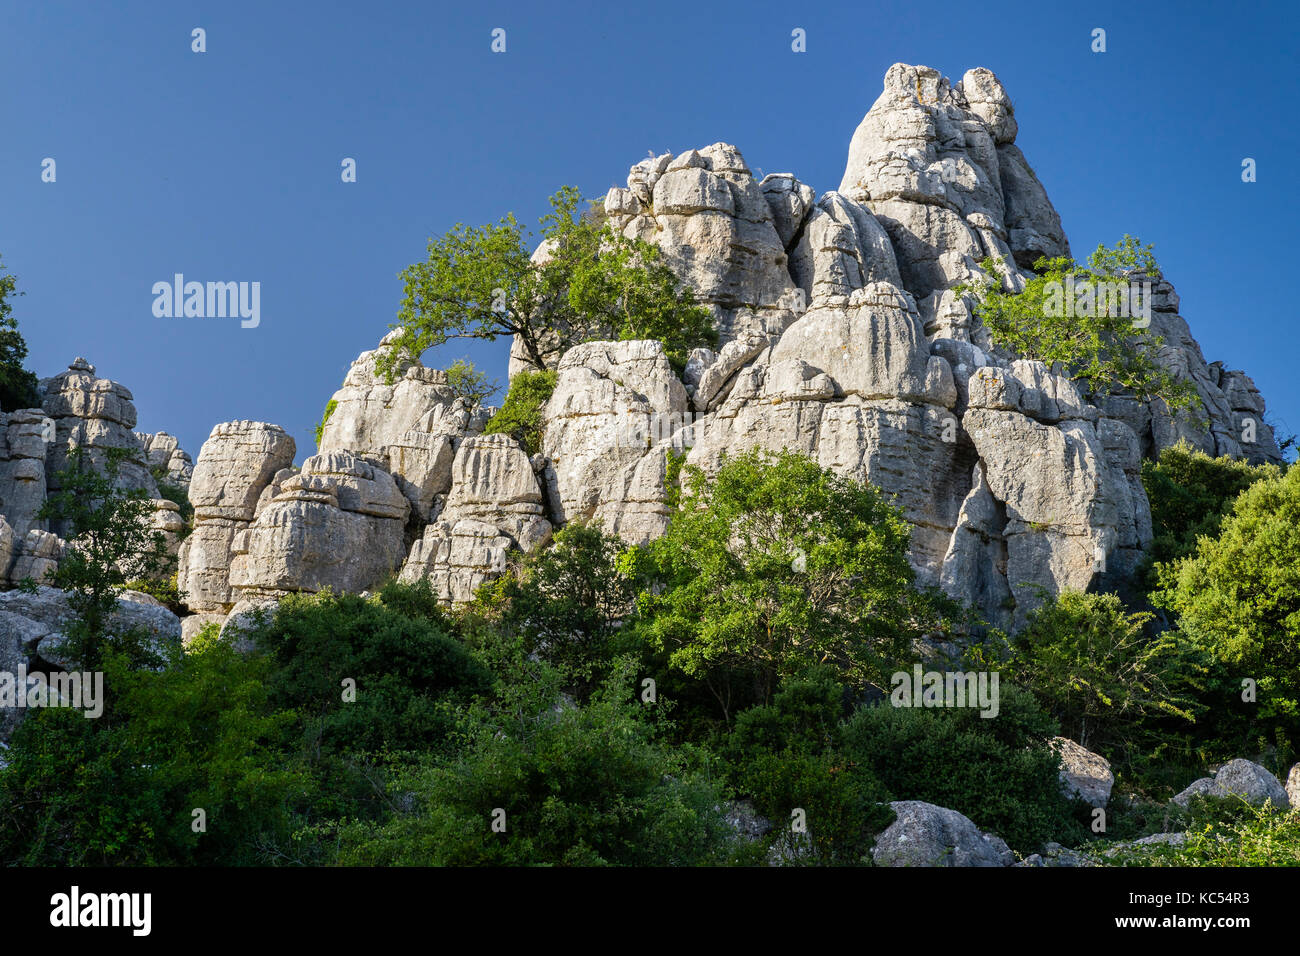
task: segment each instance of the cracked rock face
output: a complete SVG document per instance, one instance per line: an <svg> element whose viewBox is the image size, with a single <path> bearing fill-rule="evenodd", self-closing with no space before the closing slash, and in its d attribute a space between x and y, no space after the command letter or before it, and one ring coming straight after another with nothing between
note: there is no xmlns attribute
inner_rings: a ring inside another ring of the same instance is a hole
<svg viewBox="0 0 1300 956"><path fill-rule="evenodd" d="M629 540L644 541L661 534L667 525L665 475L666 453L674 436L690 425L686 391L669 364L658 341L592 342L569 350L559 364L556 388L545 409L546 427L542 453L549 459L548 482L557 521L600 520L607 531L620 533Z"/></svg>
<svg viewBox="0 0 1300 956"><path fill-rule="evenodd" d="M194 528L179 548L178 588L186 594L187 607L196 612L228 612L237 599L229 581L234 537L250 526L257 513L261 497L273 480L292 464L296 449L293 439L278 425L242 420L216 425L201 450L191 478L189 497L194 509Z"/></svg>
<svg viewBox="0 0 1300 956"><path fill-rule="evenodd" d="M298 592L316 592L327 586L336 591L356 592L366 589L397 570L405 554L404 529L410 506L388 472L348 452L330 452L306 458L299 473L286 477L249 526L237 532L232 540L229 582L240 600Z"/></svg>
<svg viewBox="0 0 1300 956"><path fill-rule="evenodd" d="M748 331L770 334L781 332L803 308L788 266L789 253L783 235L793 242L812 192L798 183L782 184L767 180L766 188L755 180L739 150L729 144L717 143L676 156L666 154L639 162L629 173L627 188L610 189L603 208L611 223L625 235L657 244L682 280L694 289L698 299L713 310L721 344Z"/></svg>
<svg viewBox="0 0 1300 956"><path fill-rule="evenodd" d="M1151 538L1150 510L1140 481L1140 462L1183 437L1213 453L1279 461L1258 391L1244 374L1205 363L1167 282L1156 285L1152 327L1167 340L1159 360L1195 383L1208 409L1209 428L1128 396L1087 394L1054 370L996 349L966 300L952 288L979 276L983 259L997 256L1004 289L1019 290L1038 256L1069 256L1070 247L1048 195L1015 143L1019 121L1008 93L990 70L972 69L955 85L928 67L897 64L886 73L883 92L855 131L840 188L819 197L792 174L769 175L756 187L738 150L726 144L644 159L605 200L605 213L623 231L658 244L681 278L714 307L722 334L718 350L698 349L689 357L678 396L671 370L647 361L651 343L590 343L573 350L560 362L560 383L546 411L545 472L556 521L598 517L634 542L660 533L667 519L662 486L667 451L689 449L688 461L711 472L728 452L791 449L894 495L913 526L912 561L921 582L938 584L1000 627L1018 626L1038 602L1039 589L1084 588L1134 567Z"/></svg>
<svg viewBox="0 0 1300 956"><path fill-rule="evenodd" d="M463 441L452 465L452 482L445 507L411 548L399 577L409 582L427 578L442 601L463 602L471 600L480 585L504 571L511 551L530 552L549 543L552 526L544 515L543 494L532 462L515 440L503 435L486 435Z"/></svg>

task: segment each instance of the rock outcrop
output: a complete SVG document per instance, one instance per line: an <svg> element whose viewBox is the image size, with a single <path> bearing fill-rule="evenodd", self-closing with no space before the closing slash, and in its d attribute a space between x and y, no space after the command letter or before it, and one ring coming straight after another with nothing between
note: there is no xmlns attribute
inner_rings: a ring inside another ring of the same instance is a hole
<svg viewBox="0 0 1300 956"><path fill-rule="evenodd" d="M1213 777L1199 778L1172 799L1178 806L1186 806L1194 796L1201 795L1216 798L1238 797L1255 806L1270 804L1276 809L1284 809L1291 805L1287 790L1275 776L1261 765L1238 757L1221 766Z"/></svg>
<svg viewBox="0 0 1300 956"><path fill-rule="evenodd" d="M188 457L170 435L132 432L137 419L132 393L120 383L97 377L95 367L79 356L63 372L39 382L40 407L0 413L0 561L0 583L17 583L29 577L39 583L58 566L69 530L65 522L38 517L49 494L60 491L59 474L68 467L70 450L78 448L86 466L103 469L110 449L121 450L117 481L122 490L142 490L153 501L151 527L164 532L170 552L176 553L184 525L177 503L161 497L150 466L162 463L181 485Z"/></svg>
<svg viewBox="0 0 1300 956"><path fill-rule="evenodd" d="M438 596L449 603L470 601L481 584L504 571L511 551L529 552L549 543L552 525L544 516L543 497L533 463L514 439L501 435L489 435L463 440L453 461L451 488L444 508L412 547L400 574L404 582L427 578Z"/></svg>
<svg viewBox="0 0 1300 956"><path fill-rule="evenodd" d="M1015 141L1019 125L1013 104L994 73L972 69L955 85L930 68L895 64L885 76L884 90L855 131L840 188L820 196L790 173L774 174L756 183L739 151L726 143L642 160L606 198L603 211L615 228L657 244L685 283L715 310L720 336L718 348L694 350L679 381L651 343L586 343L559 359L557 390L545 410L544 471L552 520L597 519L635 543L663 531L667 453L688 450L688 461L711 471L727 452L792 449L895 496L914 528L911 558L921 584L937 584L1000 627L1019 627L1044 594L1122 581L1151 541L1151 518L1140 476L1141 461L1184 437L1212 453L1280 461L1258 391L1247 376L1205 362L1165 280L1153 287L1152 331L1166 339L1158 361L1194 385L1205 403L1206 425L1121 394L1088 394L1056 371L997 348L957 286L982 278L986 258L1000 260L995 277L1008 291L1022 288L1035 258L1071 255L1059 216Z"/></svg>
<svg viewBox="0 0 1300 956"><path fill-rule="evenodd" d="M254 421L235 421L216 425L201 449L191 479L189 497L194 510L194 529L181 545L178 572L178 585L191 611L209 614L227 614L238 600L230 581L234 539L251 526L275 481L286 481L295 453L295 441L279 426ZM192 636L194 625L187 625L186 638Z"/></svg>
<svg viewBox="0 0 1300 956"><path fill-rule="evenodd" d="M909 800L890 802L897 818L877 838L872 854L876 866L907 867L1000 867L1013 865L1015 857L1004 841L997 836L981 832L971 820L959 812L920 801Z"/></svg>
<svg viewBox="0 0 1300 956"><path fill-rule="evenodd" d="M144 450L148 467L155 473L161 472L165 481L183 490L188 491L193 472L193 461L190 455L180 447L178 439L166 432L149 433L135 432Z"/></svg>
<svg viewBox="0 0 1300 956"><path fill-rule="evenodd" d="M1067 738L1057 737L1050 741L1054 749L1060 754L1062 766L1060 776L1063 792L1072 797L1077 797L1093 807L1103 807L1107 805L1114 782L1114 775L1107 760Z"/></svg>

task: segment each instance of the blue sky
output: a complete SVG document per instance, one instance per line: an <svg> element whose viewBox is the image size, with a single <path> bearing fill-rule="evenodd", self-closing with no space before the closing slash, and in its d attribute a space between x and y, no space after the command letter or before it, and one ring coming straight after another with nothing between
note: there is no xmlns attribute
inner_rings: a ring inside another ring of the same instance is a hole
<svg viewBox="0 0 1300 956"><path fill-rule="evenodd" d="M1300 212L1291 165L1297 148L1296 3L1173 3L699 3L610 4L170 2L5 2L0 30L0 89L4 90L0 158L0 253L26 293L15 309L38 375L53 375L79 354L134 392L142 429L171 431L194 456L215 422L244 418L279 422L296 437L300 459L314 450L311 431L353 357L383 336L400 300L399 270L423 256L426 239L456 224L492 221L508 211L533 224L561 183L600 195L646 154L732 141L757 172L792 172L820 193L838 186L851 136L893 62L925 63L955 80L975 65L996 71L1016 104L1021 146L1054 201L1077 256L1130 232L1152 243L1207 357L1251 373L1284 431L1300 430L1289 247ZM261 282L261 326L244 330L237 319L156 318L151 286L179 271L194 280ZM503 381L508 343L453 343L424 357L428 365L468 356ZM357 183L340 182L342 158L357 159ZM1241 182L1242 158L1257 160L1258 182ZM190 52L194 27L206 29L207 53ZM506 53L491 53L491 30L506 29ZM1095 27L1107 30L1107 53L1089 49ZM790 34L805 29L807 53L791 53ZM57 182L40 181L45 157L57 162Z"/></svg>

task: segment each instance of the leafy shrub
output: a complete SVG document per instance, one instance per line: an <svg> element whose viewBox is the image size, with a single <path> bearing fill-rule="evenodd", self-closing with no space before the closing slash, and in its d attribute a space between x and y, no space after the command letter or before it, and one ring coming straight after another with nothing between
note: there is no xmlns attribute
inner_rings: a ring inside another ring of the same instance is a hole
<svg viewBox="0 0 1300 956"><path fill-rule="evenodd" d="M818 668L787 681L769 705L752 707L740 713L723 748L736 791L751 799L756 809L775 823L773 843L784 862L831 865L856 865L870 862L869 851L878 832L892 822L893 816L887 805L888 794L868 768L847 756L840 748L843 691L830 669ZM806 833L792 831L792 813L803 810Z"/></svg>
<svg viewBox="0 0 1300 956"><path fill-rule="evenodd" d="M507 632L523 636L526 650L554 663L568 677L569 689L585 694L602 675L615 655L613 641L621 622L633 607L635 593L630 579L618 567L626 548L619 537L605 533L599 524L569 523L556 533L552 547L524 556L512 572L484 585L476 599L476 610Z"/></svg>
<svg viewBox="0 0 1300 956"><path fill-rule="evenodd" d="M1141 572L1148 590L1156 586L1157 578L1152 566L1186 557L1194 551L1198 537L1218 537L1222 519L1238 496L1257 481L1279 477L1281 473L1275 465L1253 466L1241 460L1227 456L1214 458L1182 442L1162 451L1157 463L1147 460L1142 463L1142 480L1151 508L1153 539Z"/></svg>
<svg viewBox="0 0 1300 956"><path fill-rule="evenodd" d="M40 403L37 376L23 365L28 353L28 347L12 314L11 296L25 294L16 291L16 277L8 272L0 262L0 411L8 412L23 408L39 407Z"/></svg>
<svg viewBox="0 0 1300 956"><path fill-rule="evenodd" d="M1152 601L1176 613L1180 630L1212 655L1238 681L1234 696L1240 699L1240 679L1250 678L1258 684L1258 718L1295 730L1300 724L1300 582L1295 569L1300 566L1300 469L1292 468L1285 475L1258 480L1237 497L1230 513L1223 518L1219 536L1198 538L1193 554L1157 568L1161 590L1152 595Z"/></svg>
<svg viewBox="0 0 1300 956"><path fill-rule="evenodd" d="M861 709L850 718L843 731L842 754L876 777L895 800L920 800L962 812L981 828L996 833L1017 851L1031 852L1047 841L1070 843L1083 839L1087 831L1076 821L1071 804L1060 792L1059 758L1046 742L1055 732L1054 722L1040 710L1030 694L1010 685L1000 684L1000 710L995 718L983 718L976 709L895 707L884 703Z"/></svg>
<svg viewBox="0 0 1300 956"><path fill-rule="evenodd" d="M1252 807L1243 801L1235 801L1236 806L1226 811L1221 806L1188 827L1185 844L1179 845L1158 844L1120 849L1102 857L1100 862L1113 866L1203 867L1300 866L1300 808L1282 812L1269 807Z"/></svg>
<svg viewBox="0 0 1300 956"><path fill-rule="evenodd" d="M309 750L322 753L378 753L382 751L429 750L443 747L454 722L441 702L448 695L461 699L491 689L492 676L438 619L407 614L420 592L412 597L401 584L388 586L388 600L400 603L405 593L408 604L399 610L379 599L329 593L285 598L271 617L250 629L249 638L272 655L278 667L269 684L270 697L277 707L292 708L300 714ZM355 701L344 700L345 681L355 682Z"/></svg>
<svg viewBox="0 0 1300 956"><path fill-rule="evenodd" d="M515 438L530 455L540 453L543 427L542 411L555 388L557 376L555 371L525 372L517 373L511 380L509 390L501 407L486 424L483 434L506 434Z"/></svg>
<svg viewBox="0 0 1300 956"><path fill-rule="evenodd" d="M446 369L448 384L456 395L464 399L472 405L480 404L500 390L499 384L489 381L486 374L478 371L472 362L462 357Z"/></svg>
<svg viewBox="0 0 1300 956"><path fill-rule="evenodd" d="M266 863L261 846L288 840L290 820L286 807L307 785L277 744L294 715L270 707L267 697L268 661L260 655L245 656L217 641L214 627L161 671L133 670L123 656L110 652L104 659L106 706L101 718L89 719L72 709L33 710L14 732L0 778L0 862L25 865L180 865ZM205 811L206 832L194 832L194 809Z"/></svg>
<svg viewBox="0 0 1300 956"><path fill-rule="evenodd" d="M356 825L344 831L341 862L368 865L695 865L726 860L731 845L721 813L722 793L708 780L701 754L690 749L666 747L657 741L657 729L633 694L629 673L623 672L582 707L555 702L555 678L538 686L510 684L496 706L475 706L458 757L428 761L395 783L396 790L410 794L417 806L383 824ZM494 819L504 823L504 830L493 830Z"/></svg>
<svg viewBox="0 0 1300 956"><path fill-rule="evenodd" d="M315 441L319 449L323 436L323 432L338 404L335 399L330 399L326 405L321 420L316 427L314 431Z"/></svg>
<svg viewBox="0 0 1300 956"><path fill-rule="evenodd" d="M1010 665L1011 678L1034 693L1061 725L1065 735L1094 751L1134 739L1134 727L1146 717L1166 715L1191 723L1194 703L1174 689L1198 681L1207 669L1202 658L1170 632L1148 636L1144 629L1153 616L1146 613L1129 613L1117 596L1066 591L1045 602L1032 613L1025 629L1014 638L1014 657Z"/></svg>

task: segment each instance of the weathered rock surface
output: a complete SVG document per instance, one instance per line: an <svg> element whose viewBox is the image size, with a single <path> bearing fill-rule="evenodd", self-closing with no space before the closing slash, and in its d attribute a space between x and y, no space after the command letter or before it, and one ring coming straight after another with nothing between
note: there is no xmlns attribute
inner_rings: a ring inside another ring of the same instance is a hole
<svg viewBox="0 0 1300 956"><path fill-rule="evenodd" d="M939 867L999 867L1012 865L1015 856L999 837L981 832L970 819L955 811L920 801L897 801L889 803L897 819L879 835L872 851L873 859L878 866Z"/></svg>
<svg viewBox="0 0 1300 956"><path fill-rule="evenodd" d="M390 475L378 466L347 452L328 452L304 460L300 473L288 476L247 527L237 531L232 539L229 584L239 600L297 592L315 592L327 587L336 591L357 592L376 584L397 570L405 556L404 533L410 505Z"/></svg>
<svg viewBox="0 0 1300 956"><path fill-rule="evenodd" d="M812 192L799 184L766 180L766 187L755 181L739 150L729 144L717 143L675 156L666 154L639 162L629 173L626 189L618 187L609 190L603 209L613 225L628 237L638 237L657 244L683 281L695 290L698 299L713 309L722 344L744 332L779 333L803 310L802 299L789 271L785 236L792 240L802 224Z"/></svg>
<svg viewBox="0 0 1300 956"><path fill-rule="evenodd" d="M136 436L140 441L145 453L147 465L152 469L162 469L165 473L167 482L187 491L194 471L192 457L179 446L179 440L166 432L149 433L135 432Z"/></svg>
<svg viewBox="0 0 1300 956"><path fill-rule="evenodd" d="M543 496L533 464L517 442L505 435L490 435L467 439L461 444L452 466L452 481L445 508L413 545L400 573L403 581L427 579L443 601L462 602L471 600L480 585L506 569L508 556L512 551L530 552L549 543L552 526L544 515Z"/></svg>
<svg viewBox="0 0 1300 956"><path fill-rule="evenodd" d="M1060 776L1063 791L1070 796L1076 796L1095 808L1107 806L1114 781L1114 776L1106 759L1090 751L1068 738L1056 737L1051 742L1052 746L1061 755L1062 765Z"/></svg>
<svg viewBox="0 0 1300 956"><path fill-rule="evenodd" d="M471 404L454 392L444 371L424 367L417 358L401 354L392 369L392 381L378 371L376 363L382 352L391 348L392 332L373 350L362 353L352 364L341 388L332 397L335 406L322 431L320 453L347 452L370 460L389 472L407 497L417 517L426 522L437 509L450 486L450 466L458 441L479 433L494 409Z"/></svg>
<svg viewBox="0 0 1300 956"><path fill-rule="evenodd" d="M1288 792L1272 773L1258 764L1238 757L1221 766L1214 776L1198 779L1173 798L1173 802L1181 806L1186 806L1193 796L1200 794L1210 797L1223 798L1237 796L1258 807L1270 802L1276 808L1285 808L1290 805Z"/></svg>
<svg viewBox="0 0 1300 956"><path fill-rule="evenodd" d="M1300 762L1291 767L1287 778L1286 789L1290 804L1293 808L1300 809Z"/></svg>
<svg viewBox="0 0 1300 956"><path fill-rule="evenodd" d="M555 519L561 523L574 520L600 520L608 531L621 533L627 539L640 542L661 534L667 525L665 477L666 454L675 435L691 424L686 392L657 341L593 342L571 349L560 362L556 387L545 409L546 427L542 453L550 460L548 476Z"/></svg>
<svg viewBox="0 0 1300 956"><path fill-rule="evenodd" d="M201 450L191 478L189 497L194 509L194 528L179 549L178 586L192 611L228 613L237 599L230 582L234 537L250 526L257 513L263 495L277 477L292 464L296 449L293 439L278 425L242 420L216 425Z"/></svg>
<svg viewBox="0 0 1300 956"><path fill-rule="evenodd" d="M972 69L955 86L928 67L897 64L885 76L884 90L854 133L840 189L819 197L792 174L774 174L755 185L738 150L726 144L643 159L605 200L604 213L617 228L660 245L681 279L716 309L720 346L692 352L683 375L684 403L659 366L648 381L624 367L651 347L636 343L588 343L560 360L560 383L545 413L546 484L555 521L597 517L634 542L656 534L664 527L664 462L669 449L690 448L688 461L711 471L726 452L791 449L894 495L914 527L912 558L922 584L939 584L999 627L1018 627L1046 593L1122 581L1151 541L1150 512L1139 476L1142 459L1187 436L1210 452L1278 460L1259 395L1246 375L1206 364L1181 317L1172 287L1161 281L1153 291L1153 330L1167 339L1160 361L1194 382L1207 407L1209 428L1122 395L1089 395L1053 370L998 349L955 286L981 276L983 259L1000 256L999 277L1005 289L1021 288L1036 257L1071 255L1058 214L1015 142L1019 121L1007 92L990 70Z"/></svg>

